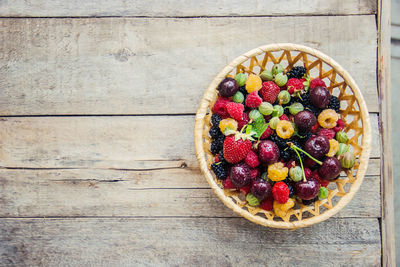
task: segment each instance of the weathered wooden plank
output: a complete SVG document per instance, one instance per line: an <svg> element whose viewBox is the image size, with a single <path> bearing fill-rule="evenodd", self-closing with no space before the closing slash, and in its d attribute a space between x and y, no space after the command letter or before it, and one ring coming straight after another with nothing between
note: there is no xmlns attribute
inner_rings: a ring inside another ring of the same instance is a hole
<svg viewBox="0 0 400 267"><path fill-rule="evenodd" d="M237 56L260 45L276 42L291 42L303 44L319 49L332 57L346 68L355 79L362 91L371 112L378 112L378 102L376 86L376 23L374 15L364 16L343 16L281 17L188 18L184 19L162 18L54 19L4 19L0 21L0 115L65 114L158 114L195 113L205 89L220 70ZM331 3L320 3L330 8Z"/></svg>
<svg viewBox="0 0 400 267"><path fill-rule="evenodd" d="M118 117L23 117L1 118L0 123L0 167L47 168L99 168L108 169L116 168L131 169L176 168L184 164L192 167L195 157L193 139L194 116L126 116ZM373 138L371 157L378 158L380 154L379 138ZM379 136L378 129L377 114L371 114L372 136Z"/></svg>
<svg viewBox="0 0 400 267"><path fill-rule="evenodd" d="M381 182L382 194L382 243L383 253L382 262L384 266L396 266L396 260L394 214L393 170L392 151L392 122L391 109L390 66L391 55L390 50L390 42L391 38L390 33L391 21L390 19L391 5L389 1L378 0L378 6L379 12L377 17L378 27L378 93L381 103L380 108L379 127L382 146L382 162L381 170L382 184Z"/></svg>
<svg viewBox="0 0 400 267"><path fill-rule="evenodd" d="M389 13L391 13L391 17L390 14L386 14L390 17L392 24L400 26L400 19L398 15L399 13L400 15L400 0L392 0L391 2L390 0L391 6Z"/></svg>
<svg viewBox="0 0 400 267"><path fill-rule="evenodd" d="M13 0L15 1L2 1L0 4L0 16L7 17L56 17L93 16L97 17L108 16L159 16L164 17L179 16L257 16L266 15L270 16L285 15L316 15L361 14L372 14L376 13L376 1L370 0L354 1L338 0L326 2L322 2L317 0L310 1L302 0L297 1L283 0L279 1L275 0L266 2L259 0L249 0L245 4L239 0L229 1L214 1L210 0L202 1L180 1L176 0L168 1L158 1L154 0L146 1L142 0L138 1L131 1L119 0L115 1L97 0L86 1L82 2L77 0L67 1L54 0L50 1L38 0L34 1Z"/></svg>
<svg viewBox="0 0 400 267"><path fill-rule="evenodd" d="M86 170L0 170L0 183L2 187L0 217L94 216L204 216L209 217L236 216L233 212L224 206L212 191L198 168L187 168L183 169L170 169L146 171ZM359 192L353 200L338 216L343 217L380 217L380 176L366 176Z"/></svg>
<svg viewBox="0 0 400 267"><path fill-rule="evenodd" d="M82 218L78 219L0 219L0 260L3 266L23 265L28 266L83 266L119 266L146 265L168 266L175 265L240 266L244 265L259 266L300 266L354 266L358 265L373 266L380 266L381 254L379 224L377 219L332 219L307 228L291 231L267 228L256 225L241 218L159 218L155 219L139 218Z"/></svg>

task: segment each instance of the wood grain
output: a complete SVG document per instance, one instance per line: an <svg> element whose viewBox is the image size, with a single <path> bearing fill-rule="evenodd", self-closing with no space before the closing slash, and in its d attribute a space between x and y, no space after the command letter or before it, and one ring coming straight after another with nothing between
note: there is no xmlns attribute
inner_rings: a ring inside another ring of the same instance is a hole
<svg viewBox="0 0 400 267"><path fill-rule="evenodd" d="M270 229L256 225L241 218L85 218L78 219L0 219L0 260L3 266L57 266L61 265L76 266L151 266L191 265L224 266L241 266L245 265L258 266L283 266L360 266L379 266L381 259L381 252L379 224L377 219L352 218L348 219L332 219L314 226L293 231Z"/></svg>
<svg viewBox="0 0 400 267"><path fill-rule="evenodd" d="M396 260L394 216L394 204L392 155L392 123L391 108L390 67L390 29L391 25L390 16L390 1L378 0L379 10L377 19L378 23L378 90L380 102L380 114L379 121L382 146L381 177L382 199L382 245L383 253L382 262L383 266L396 266Z"/></svg>
<svg viewBox="0 0 400 267"><path fill-rule="evenodd" d="M178 168L183 165L192 166L195 159L193 135L194 116L150 116L72 117L26 117L1 118L0 126L0 167L15 168L83 168L114 169L143 169ZM380 158L380 147L378 138L373 138L371 157ZM377 114L371 114L372 136L379 136Z"/></svg>
<svg viewBox="0 0 400 267"><path fill-rule="evenodd" d="M361 16L342 16L282 17L265 17L193 18L179 19L165 18L51 19L1 19L0 27L0 115L113 114L164 114L195 113L204 92L213 78L223 67L240 54L261 45L276 42L290 42L304 44L320 50L330 56L346 68L358 84L371 112L378 112L378 102L376 86L376 23L374 15Z"/></svg>
<svg viewBox="0 0 400 267"><path fill-rule="evenodd" d="M372 14L376 13L376 1L370 0L353 1L339 0L332 0L328 2L324 2L316 0L309 1L303 0L294 1L286 0L276 1L249 0L244 3L238 0L230 1L214 1L210 0L202 1L184 1L174 0L170 1L142 0L137 1L127 0L117 0L113 1L99 0L82 1L74 0L67 1L55 0L51 1L37 0L14 0L12 1L1 1L0 6L0 16L7 17L55 17L59 16L63 17L86 16L92 17L115 16L157 16L166 17L176 16L180 17L185 16L256 16L265 15L270 16L285 15L316 15L320 14L327 15L350 14Z"/></svg>
<svg viewBox="0 0 400 267"><path fill-rule="evenodd" d="M0 198L1 207L0 212L0 217L39 217L58 216L62 217L81 216L173 216L238 217L232 211L225 207L212 191L198 168L172 169L145 171L87 170L0 170L0 187L2 191ZM341 217L380 217L380 176L366 176L359 192L349 205L336 216Z"/></svg>

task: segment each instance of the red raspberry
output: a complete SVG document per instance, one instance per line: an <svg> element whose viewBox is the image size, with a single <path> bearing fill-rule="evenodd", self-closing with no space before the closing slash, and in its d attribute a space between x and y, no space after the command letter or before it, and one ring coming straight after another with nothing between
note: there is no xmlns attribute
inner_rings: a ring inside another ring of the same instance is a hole
<svg viewBox="0 0 400 267"><path fill-rule="evenodd" d="M239 103L229 102L226 106L227 111L231 117L237 121L241 121L243 118L244 105Z"/></svg>
<svg viewBox="0 0 400 267"><path fill-rule="evenodd" d="M227 179L222 182L224 183L222 183L224 188L227 189L234 189L235 187L232 183L229 177L227 177Z"/></svg>
<svg viewBox="0 0 400 267"><path fill-rule="evenodd" d="M337 125L332 129L336 132L338 132L344 129L345 125L345 123L342 119L338 119L337 121Z"/></svg>
<svg viewBox="0 0 400 267"><path fill-rule="evenodd" d="M274 201L273 197L268 197L270 198L267 198L260 203L260 207L265 210L270 211L274 210L273 209L273 199Z"/></svg>
<svg viewBox="0 0 400 267"><path fill-rule="evenodd" d="M215 157L215 160L214 160L217 164L220 160L219 159L219 155L218 153Z"/></svg>
<svg viewBox="0 0 400 267"><path fill-rule="evenodd" d="M308 168L304 168L304 171L306 178L307 179L312 177L312 171Z"/></svg>
<svg viewBox="0 0 400 267"><path fill-rule="evenodd" d="M212 109L213 113L220 115L222 117L228 117L229 115L229 114L226 107L227 104L231 102L230 101L228 98L221 97L220 96L214 105Z"/></svg>
<svg viewBox="0 0 400 267"><path fill-rule="evenodd" d="M310 83L310 88L312 89L318 86L326 87L326 85L324 81L319 78L317 78L313 79Z"/></svg>
<svg viewBox="0 0 400 267"><path fill-rule="evenodd" d="M255 153L251 150L250 150L245 159L245 163L251 167L251 168L255 168L260 164L257 154Z"/></svg>
<svg viewBox="0 0 400 267"><path fill-rule="evenodd" d="M270 81L266 82L265 81L262 85L262 88L260 89L260 93L264 101L268 102L272 104L275 102L280 91L280 89L274 82Z"/></svg>
<svg viewBox="0 0 400 267"><path fill-rule="evenodd" d="M242 116L242 120L238 121L238 131L240 131L243 127L243 126L247 124L249 120L249 117L247 113L243 113Z"/></svg>
<svg viewBox="0 0 400 267"><path fill-rule="evenodd" d="M261 140L267 139L273 132L271 128L268 126L268 127L260 137Z"/></svg>
<svg viewBox="0 0 400 267"><path fill-rule="evenodd" d="M304 163L305 166L310 168L314 166L316 163L315 161L310 158L306 158L303 163Z"/></svg>
<svg viewBox="0 0 400 267"><path fill-rule="evenodd" d="M287 88L289 93L292 95L300 91L304 91L304 86L303 82L299 79L295 78L290 78L292 79L289 79L286 85Z"/></svg>
<svg viewBox="0 0 400 267"><path fill-rule="evenodd" d="M260 172L258 168L252 168L254 169L250 169L251 180L252 179L254 180L260 177Z"/></svg>
<svg viewBox="0 0 400 267"><path fill-rule="evenodd" d="M247 96L245 103L247 107L252 108L256 108L261 105L262 101L262 98L258 95L258 91L255 91L251 93Z"/></svg>
<svg viewBox="0 0 400 267"><path fill-rule="evenodd" d="M277 202L282 204L286 203L289 198L290 191L287 185L283 182L276 182L272 189L272 193L274 198Z"/></svg>
<svg viewBox="0 0 400 267"><path fill-rule="evenodd" d="M323 128L318 131L318 136L324 136L329 139L333 139L335 137L335 133L336 134L334 130L325 128Z"/></svg>
<svg viewBox="0 0 400 267"><path fill-rule="evenodd" d="M289 119L286 114L284 114L279 117L280 120L284 120L289 121Z"/></svg>
<svg viewBox="0 0 400 267"><path fill-rule="evenodd" d="M246 186L239 188L239 191L245 195L247 195L250 191L250 185L246 185Z"/></svg>
<svg viewBox="0 0 400 267"><path fill-rule="evenodd" d="M310 130L312 133L316 133L319 127L319 123L317 121L314 126L312 126Z"/></svg>
<svg viewBox="0 0 400 267"><path fill-rule="evenodd" d="M321 186L326 187L328 186L330 182L326 180L321 179L321 178L318 173L318 170L315 170L313 173L313 178L317 180L320 184Z"/></svg>

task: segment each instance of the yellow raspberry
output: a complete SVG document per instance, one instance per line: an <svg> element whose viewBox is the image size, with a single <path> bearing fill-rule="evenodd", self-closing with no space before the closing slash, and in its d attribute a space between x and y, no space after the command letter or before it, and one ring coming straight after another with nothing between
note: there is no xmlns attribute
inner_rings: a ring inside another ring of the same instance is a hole
<svg viewBox="0 0 400 267"><path fill-rule="evenodd" d="M284 139L288 139L292 136L294 132L294 128L292 124L288 121L284 120L280 120L277 125L276 128L276 132L278 136Z"/></svg>
<svg viewBox="0 0 400 267"><path fill-rule="evenodd" d="M325 156L332 157L338 152L339 148L339 143L338 141L334 139L331 139L329 140L330 146L329 152Z"/></svg>
<svg viewBox="0 0 400 267"><path fill-rule="evenodd" d="M336 125L339 118L339 115L332 109L325 109L319 114L318 118L318 122L322 128L334 128Z"/></svg>
<svg viewBox="0 0 400 267"><path fill-rule="evenodd" d="M289 198L287 202L283 204L281 204L276 201L273 202L273 209L275 214L280 217L284 217L286 216L288 211L293 207L294 207L295 203L293 200L294 199Z"/></svg>
<svg viewBox="0 0 400 267"><path fill-rule="evenodd" d="M254 74L250 74L247 79L245 85L245 87L248 93L250 93L254 91L258 91L262 86L262 80L259 76Z"/></svg>
<svg viewBox="0 0 400 267"><path fill-rule="evenodd" d="M287 177L288 173L288 168L284 166L285 165L281 162L277 162L268 166L268 178L273 181L281 181L285 179Z"/></svg>
<svg viewBox="0 0 400 267"><path fill-rule="evenodd" d="M219 127L222 133L224 133L225 129L228 127L235 131L237 130L238 126L238 125L237 121L231 118L229 118L221 120Z"/></svg>

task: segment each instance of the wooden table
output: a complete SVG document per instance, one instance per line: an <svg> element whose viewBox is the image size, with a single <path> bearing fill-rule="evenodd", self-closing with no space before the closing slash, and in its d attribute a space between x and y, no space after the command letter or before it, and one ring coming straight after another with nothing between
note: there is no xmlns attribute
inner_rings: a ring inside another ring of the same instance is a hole
<svg viewBox="0 0 400 267"><path fill-rule="evenodd" d="M107 1L16 0L0 2L0 217L0 266L125 266L146 265L227 266L254 265L283 266L290 265L315 266L384 265L390 266L394 263L392 193L389 87L389 4L385 1L364 0L264 1L257 0L241 1L130 1L123 0ZM334 58L348 70L361 88L369 108L374 138L369 168L363 184L353 201L335 217L312 227L292 231L263 228L237 216L215 197L199 170L194 153L193 134L194 116L204 90L218 71L238 55L255 47L274 42L294 42L317 48Z"/></svg>

